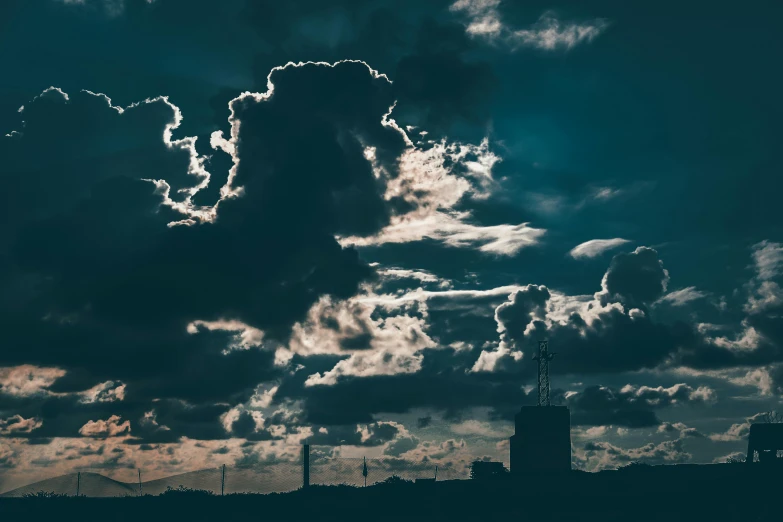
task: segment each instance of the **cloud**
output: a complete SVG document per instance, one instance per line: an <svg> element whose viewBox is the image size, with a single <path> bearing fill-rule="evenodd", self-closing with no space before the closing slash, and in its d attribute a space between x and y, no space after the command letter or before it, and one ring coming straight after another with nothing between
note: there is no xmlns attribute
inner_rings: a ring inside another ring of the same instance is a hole
<svg viewBox="0 0 783 522"><path fill-rule="evenodd" d="M17 467L18 462L17 459L17 453L9 446L0 442L0 468L11 469Z"/></svg>
<svg viewBox="0 0 783 522"><path fill-rule="evenodd" d="M404 444L401 439L411 439L411 435L403 425L395 422L382 421L362 425L332 426L316 431L308 438L308 442L313 445L340 446L351 446L374 447L388 445L397 443ZM401 445L396 449L401 449Z"/></svg>
<svg viewBox="0 0 783 522"><path fill-rule="evenodd" d="M336 64L290 64L272 71L266 94L251 94L232 100L232 138L213 140L217 155L227 152L234 169L217 200L201 205L199 192L214 179L205 169L206 158L196 152L194 137L175 138L184 116L165 96L122 107L115 106L107 96L86 91L68 94L54 88L24 106L24 126L13 136L0 139L0 153L6 162L0 176L0 203L9 211L0 218L0 262L15 261L0 271L1 343L21 347L1 354L0 363L9 368L30 359L62 372L70 392L85 392L85 402L125 401L135 417L152 408L139 402L171 398L195 403L244 400L258 384L279 376L281 360L262 343L285 343L294 324L305 319L313 304L328 294L336 303L355 294L360 283L374 274L354 249L340 247L336 234L374 234L388 219L393 206L384 200L385 182L377 179L363 151L373 146L377 164L392 174L406 145L405 136L387 116L393 100L388 79L359 61ZM4 392L32 393L53 383L54 375L21 381L4 371ZM293 152L303 145L312 146L308 154ZM105 357L106 346L112 346L112 364Z"/></svg>
<svg viewBox="0 0 783 522"><path fill-rule="evenodd" d="M773 313L783 308L783 291L780 285L780 277L783 272L783 245L765 240L752 246L753 268L756 274L747 284L749 295L744 308L751 315L759 315Z"/></svg>
<svg viewBox="0 0 783 522"><path fill-rule="evenodd" d="M570 49L582 43L588 43L605 31L610 24L605 20L597 19L583 23L565 23L557 19L553 12L545 12L530 28L511 31L509 38L513 48L524 47L532 47L544 50Z"/></svg>
<svg viewBox="0 0 783 522"><path fill-rule="evenodd" d="M591 240L580 244L573 248L569 253L570 256L575 259L586 258L594 258L611 249L629 242L629 240L618 238L604 240L598 239Z"/></svg>
<svg viewBox="0 0 783 522"><path fill-rule="evenodd" d="M421 442L413 449L408 451L404 454L405 460L398 463L402 466L410 466L412 462L432 467L437 464L439 469L439 473L443 472L447 473L454 470L465 471L473 458L468 449L468 446L464 440L450 439L440 441L425 441Z"/></svg>
<svg viewBox="0 0 783 522"><path fill-rule="evenodd" d="M410 280L415 281L422 285L432 284L438 288L450 288L453 284L447 279L443 279L430 272L423 270L417 270L394 268L380 268L376 271L381 278L393 280Z"/></svg>
<svg viewBox="0 0 783 522"><path fill-rule="evenodd" d="M590 386L579 392L567 392L562 399L572 412L572 424L597 426L612 425L634 428L653 426L662 424L654 411L678 405L696 405L715 402L716 394L711 388L704 386L696 388L682 383L666 388L661 386L655 387L628 385L618 389L605 386Z"/></svg>
<svg viewBox="0 0 783 522"><path fill-rule="evenodd" d="M450 6L450 10L454 12L463 12L468 17L469 21L465 31L472 35L487 35L491 36L499 34L503 29L497 9L500 4L500 0L458 0Z"/></svg>
<svg viewBox="0 0 783 522"><path fill-rule="evenodd" d="M376 352L370 355L360 354L355 354L343 361L338 362L332 370L324 373L317 373L309 376L304 386L335 385L339 378L346 376L365 377L383 375L395 375L418 372L421 368L423 356L414 354L401 354L390 352Z"/></svg>
<svg viewBox="0 0 783 522"><path fill-rule="evenodd" d="M97 9L101 10L107 17L116 17L122 15L125 11L127 2L134 2L142 5L147 4L152 4L157 0L54 0L60 2L67 6L78 6L86 8Z"/></svg>
<svg viewBox="0 0 783 522"><path fill-rule="evenodd" d="M477 436L491 438L504 438L509 436L509 432L498 430L489 423L475 420L465 420L456 424L452 424L449 428L454 434L465 436Z"/></svg>
<svg viewBox="0 0 783 522"><path fill-rule="evenodd" d="M26 419L19 415L15 415L6 419L0 419L0 435L9 436L15 436L23 433L28 434L42 426L42 421L37 418L30 418Z"/></svg>
<svg viewBox="0 0 783 522"><path fill-rule="evenodd" d="M712 463L742 462L745 462L746 454L742 452L732 452L732 453L718 457L714 458Z"/></svg>
<svg viewBox="0 0 783 522"><path fill-rule="evenodd" d="M80 428L79 432L82 436L96 438L101 438L114 437L129 434L131 429L129 420L122 422L119 416L114 415L105 420L90 421Z"/></svg>
<svg viewBox="0 0 783 522"><path fill-rule="evenodd" d="M54 384L57 379L65 375L65 371L58 368L44 368L31 365L21 365L13 367L0 367L0 393L24 397L31 396L43 393Z"/></svg>
<svg viewBox="0 0 783 522"><path fill-rule="evenodd" d="M673 464L679 464L688 463L693 456L684 449L684 439L679 438L674 440L665 441L658 444L649 443L637 448L622 448L606 442L587 442L581 450L577 452L578 462L583 469L590 471L599 471L605 469L615 469L631 463L639 463L652 465Z"/></svg>
<svg viewBox="0 0 783 522"><path fill-rule="evenodd" d="M745 439L749 435L751 423L762 422L766 414L765 411L746 418L743 422L732 424L725 432L713 433L708 436L711 440L723 442L738 441Z"/></svg>
<svg viewBox="0 0 783 522"><path fill-rule="evenodd" d="M364 239L342 238L340 243L358 246L365 246L392 243L405 243L433 239L455 248L474 248L481 252L488 254L510 256L518 253L521 249L538 244L538 240L545 234L544 230L532 227L527 223L512 225L507 224L487 226L477 226L461 221L469 216L465 214L440 212L420 219L401 219L383 230L382 234L374 238Z"/></svg>
<svg viewBox="0 0 783 522"><path fill-rule="evenodd" d="M758 368L749 370L735 377L727 377L728 381L736 385L757 387L760 396L768 396L772 394L776 386L778 380L776 378L780 371L780 367L776 366L771 368Z"/></svg>
<svg viewBox="0 0 783 522"><path fill-rule="evenodd" d="M505 346L500 346L491 351L484 350L480 354L478 358L470 370L471 373L490 372L490 373L499 371L503 368L513 364L521 360L524 356L523 352L513 350Z"/></svg>
<svg viewBox="0 0 783 522"><path fill-rule="evenodd" d="M125 399L125 393L126 385L112 381L108 381L99 384L82 393L83 398L82 399L84 403L105 402L110 402L121 401Z"/></svg>
<svg viewBox="0 0 783 522"><path fill-rule="evenodd" d="M657 432L666 434L677 433L679 437L683 439L687 437L698 438L703 438L706 436L694 428L688 426L683 423L674 423L664 422L658 427Z"/></svg>
<svg viewBox="0 0 783 522"><path fill-rule="evenodd" d="M533 48L547 51L568 50L582 43L588 43L608 29L609 22L601 18L583 22L562 22L553 11L545 11L537 21L528 28L516 29L506 26L500 12L501 0L458 0L450 6L450 11L461 14L466 18L465 29L470 36L485 39L492 43L503 44L513 51L523 48Z"/></svg>
<svg viewBox="0 0 783 522"><path fill-rule="evenodd" d="M642 306L653 302L664 294L666 290L669 279L668 271L663 268L663 263L658 257L657 251L647 247L638 247L634 252L617 254L613 259L602 281L602 286L607 298L632 306Z"/></svg>
<svg viewBox="0 0 783 522"><path fill-rule="evenodd" d="M534 314L521 307L521 312L511 316L503 311L515 309L509 304L501 305L495 315L501 340L497 347L486 349L481 356L484 370L532 374L534 366L528 357L512 360L507 357L512 351L523 353L540 339L548 339L552 348L560 354L557 365L558 371L566 373L615 372L657 367L662 364L684 344L694 341L695 333L685 324L670 325L653 321L649 306L665 292L669 277L656 251L646 247L638 247L635 252L615 255L601 282L601 290L592 296L572 296L534 285L541 297ZM503 361L503 365L483 364L483 361Z"/></svg>
<svg viewBox="0 0 783 522"><path fill-rule="evenodd" d="M765 240L755 245L754 244L752 256L759 278L763 280L769 280L781 274L783 270L783 245Z"/></svg>
<svg viewBox="0 0 783 522"><path fill-rule="evenodd" d="M690 302L706 297L710 294L697 290L696 287L691 286L678 290L670 292L665 295L658 300L658 303L667 303L673 306L683 306Z"/></svg>
<svg viewBox="0 0 783 522"><path fill-rule="evenodd" d="M359 237L349 236L339 238L342 245L366 246L415 242L432 239L454 248L473 248L481 252L496 255L513 255L523 248L536 245L546 230L531 227L529 223L484 226L470 222L472 217L469 211L455 208L469 198L486 199L495 183L492 177L492 168L500 159L489 150L489 143L486 139L479 145L438 142L425 147L408 149L401 156L396 177L389 180L384 198L411 209L390 218L390 223L374 236Z"/></svg>
<svg viewBox="0 0 783 522"><path fill-rule="evenodd" d="M742 288L735 293L746 300L740 310L732 310L732 314L739 318L739 322L725 325L707 324L701 325L699 342L683 352L677 359L681 364L698 369L716 369L738 367L761 367L775 365L783 360L783 330L781 320L783 309L783 291L780 286L783 281L780 268L782 248L779 244L763 241L752 246L751 253L753 275ZM756 379L764 376L757 374ZM758 384L763 385L763 380Z"/></svg>
<svg viewBox="0 0 783 522"><path fill-rule="evenodd" d="M525 353L513 347L521 345L530 325L536 320L543 320L546 314L546 306L551 294L545 286L528 285L511 294L508 301L497 307L495 311L495 319L497 323L501 341L499 346L493 351L483 351L472 368L471 372L495 372L508 367L508 365L521 360Z"/></svg>

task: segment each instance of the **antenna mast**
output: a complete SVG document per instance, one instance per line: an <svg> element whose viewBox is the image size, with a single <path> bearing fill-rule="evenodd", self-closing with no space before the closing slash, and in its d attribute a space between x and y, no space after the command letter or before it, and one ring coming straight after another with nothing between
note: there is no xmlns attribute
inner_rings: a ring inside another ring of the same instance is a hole
<svg viewBox="0 0 783 522"><path fill-rule="evenodd" d="M538 406L550 406L550 390L549 367L549 363L553 358L555 354L548 351L548 340L540 340L538 348L538 355L532 359L538 361Z"/></svg>

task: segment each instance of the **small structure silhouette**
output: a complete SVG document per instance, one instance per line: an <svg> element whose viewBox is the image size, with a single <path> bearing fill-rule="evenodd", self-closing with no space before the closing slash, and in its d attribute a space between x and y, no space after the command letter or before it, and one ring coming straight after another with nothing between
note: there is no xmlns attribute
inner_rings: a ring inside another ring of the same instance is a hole
<svg viewBox="0 0 783 522"><path fill-rule="evenodd" d="M774 461L777 456L777 451L783 450L783 423L755 423L750 426L750 431L748 441L748 447L746 461L748 463L754 462L757 454L759 462L767 462Z"/></svg>

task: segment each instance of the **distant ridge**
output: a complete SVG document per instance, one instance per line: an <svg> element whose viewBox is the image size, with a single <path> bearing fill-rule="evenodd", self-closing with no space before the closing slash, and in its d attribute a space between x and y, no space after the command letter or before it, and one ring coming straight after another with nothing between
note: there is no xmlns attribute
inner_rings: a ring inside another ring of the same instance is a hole
<svg viewBox="0 0 783 522"><path fill-rule="evenodd" d="M234 468L230 469L225 478L225 493L268 493L290 491L301 486L301 473L297 467L284 466L279 469L272 466L264 470ZM208 468L142 482L142 492L146 495L160 495L169 487L176 489L181 486L190 489L210 491L218 496L221 491L221 468ZM90 497L119 497L129 495L134 496L138 495L138 483L128 483L120 482L95 472L81 472L80 494ZM72 496L76 494L77 484L77 473L64 475L36 482L1 493L0 497L20 497L26 494L34 494L41 491Z"/></svg>
<svg viewBox="0 0 783 522"><path fill-rule="evenodd" d="M80 493L90 497L114 497L137 494L137 489L132 485L114 480L98 473L88 472L81 472ZM2 493L0 497L21 497L27 494L34 494L42 491L75 496L77 488L77 472L43 480Z"/></svg>

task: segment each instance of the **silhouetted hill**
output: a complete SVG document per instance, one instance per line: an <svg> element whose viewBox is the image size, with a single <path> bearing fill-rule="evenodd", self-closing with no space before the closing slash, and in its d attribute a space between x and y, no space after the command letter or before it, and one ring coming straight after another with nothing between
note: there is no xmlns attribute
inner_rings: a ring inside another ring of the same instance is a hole
<svg viewBox="0 0 783 522"><path fill-rule="evenodd" d="M225 490L226 494L241 493L255 493L264 494L291 491L301 486L302 480L302 472L300 465L272 465L255 468L229 468L225 478ZM169 487L176 489L180 486L190 489L206 490L219 495L221 491L221 471L219 467L203 470L190 472L141 483L144 494L157 495L163 493Z"/></svg>
<svg viewBox="0 0 783 522"><path fill-rule="evenodd" d="M299 488L302 480L301 469L297 466L276 467L272 465L268 468L248 469L231 468L226 477L225 486L225 493L255 493L262 494L289 491ZM180 487L197 490L205 490L219 495L221 491L221 471L219 467L194 471L142 482L142 492L146 495L158 495L163 493L169 488L176 489ZM88 497L111 497L131 495L138 496L138 484L119 482L97 473L82 472L81 479L80 493ZM77 487L77 474L73 473L36 482L2 493L0 497L20 497L26 494L33 494L43 491L57 494L75 495Z"/></svg>
<svg viewBox="0 0 783 522"><path fill-rule="evenodd" d="M145 495L158 495L166 491L168 487L176 489L180 486L190 489L205 490L220 494L220 482L221 478L219 469L207 469L180 474L149 481L142 481L142 490Z"/></svg>
<svg viewBox="0 0 783 522"><path fill-rule="evenodd" d="M131 485L117 481L97 473L81 472L80 494L92 497L116 497L128 495L136 495L136 491ZM0 497L21 497L27 494L35 494L42 491L62 495L75 495L77 488L77 474L74 473L43 480L2 493Z"/></svg>

